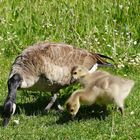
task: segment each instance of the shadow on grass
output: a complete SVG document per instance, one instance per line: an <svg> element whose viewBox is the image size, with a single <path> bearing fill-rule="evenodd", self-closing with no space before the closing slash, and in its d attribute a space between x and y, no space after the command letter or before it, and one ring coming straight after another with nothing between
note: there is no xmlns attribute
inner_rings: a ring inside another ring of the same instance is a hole
<svg viewBox="0 0 140 140"><path fill-rule="evenodd" d="M20 114L24 113L25 115L29 116L36 115L34 116L43 115L47 115L48 113L44 111L45 107L46 107L50 100L51 96L47 95L43 93L44 94L37 94L31 93L33 94L25 94L20 98L24 98L22 102L23 103L17 103L17 106L15 114ZM103 120L107 117L109 113L107 109L100 106L96 105L92 106L82 106L79 111L75 118L75 120L83 120L92 119L94 118L99 120ZM60 114L61 113L56 112L57 115L59 115L59 120L55 123L59 124L63 124L69 122L71 119L69 114L65 111L64 112ZM65 105L64 104L67 99L69 95L64 95L59 98L58 99L61 105ZM0 106L0 113L2 116L3 110L3 106ZM52 109L56 109L54 105ZM27 99L28 99L28 102L24 101ZM30 97L31 99L31 100L29 99Z"/></svg>
<svg viewBox="0 0 140 140"><path fill-rule="evenodd" d="M38 115L46 115L49 113L44 111L44 110L46 106L47 106L50 101L52 96L51 94L43 93L33 93L29 94L25 92L24 96L23 94L21 98L23 97L24 98L23 101L22 101L23 103L17 103L17 108L15 114L21 114L22 112L26 115L28 116L33 115L37 116ZM67 97L67 95L60 97L58 97L58 104L59 102L62 106L63 105ZM56 104L54 104L51 109L50 112L53 109L57 110ZM29 101L26 103L24 103L24 99L26 100L27 99L31 101L29 103ZM32 99L29 99L30 98Z"/></svg>
<svg viewBox="0 0 140 140"><path fill-rule="evenodd" d="M78 113L74 119L75 120L79 120L77 121L83 120L85 120L94 119L92 118L100 120L105 120L105 118L111 113L106 109L107 108L102 106L96 105L92 106L85 106L81 107ZM63 111L63 113L59 119L56 123L58 124L62 124L67 123L70 121L72 121L71 118L72 117L68 114L69 113L65 111L64 113Z"/></svg>
<svg viewBox="0 0 140 140"><path fill-rule="evenodd" d="M3 106L4 105L0 106L0 115L2 118L3 112Z"/></svg>
<svg viewBox="0 0 140 140"><path fill-rule="evenodd" d="M34 101L32 101L25 103L17 103L17 108L15 114L19 114L23 113L28 116L33 115L37 116L38 115L43 115L48 113L44 111L45 107L46 107L50 100L50 97L46 96L39 96L38 94L38 98L37 96L35 100L34 98Z"/></svg>

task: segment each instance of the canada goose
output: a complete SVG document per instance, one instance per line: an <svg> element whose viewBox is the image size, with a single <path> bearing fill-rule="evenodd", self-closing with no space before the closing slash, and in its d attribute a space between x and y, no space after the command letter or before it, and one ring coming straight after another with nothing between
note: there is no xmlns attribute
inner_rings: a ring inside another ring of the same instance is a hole
<svg viewBox="0 0 140 140"><path fill-rule="evenodd" d="M45 110L49 110L57 98L57 94L60 88L61 88L70 84L71 78L71 70L73 66L78 65L82 65L86 67L87 69L91 69L94 65L96 63L106 66L110 66L113 65L107 62L102 58L112 59L108 57L103 55L90 52L86 50L73 47L73 46L61 43L53 43L45 42L43 43L37 44L29 47L22 52L15 60L13 64L9 75L8 82L8 95L4 104L3 123L4 127L5 125L6 127L9 122L12 113L13 114L14 114L16 107L16 93L17 89L37 90L40 91L49 91L54 94L54 96L51 101L45 109Z"/></svg>
<svg viewBox="0 0 140 140"><path fill-rule="evenodd" d="M72 116L73 117L76 115L80 107L80 104L85 104L90 105L96 103L94 102L105 105L111 103L115 103L123 115L124 107L124 101L128 95L132 88L134 84L134 81L130 80L123 79L119 77L115 76L103 71L96 71L92 73L89 73L87 68L86 68L82 66L77 66L73 68L72 73L73 78L74 78L80 81L80 83L82 83L84 87L84 89L78 90L73 93L66 102L66 106L68 111Z"/></svg>

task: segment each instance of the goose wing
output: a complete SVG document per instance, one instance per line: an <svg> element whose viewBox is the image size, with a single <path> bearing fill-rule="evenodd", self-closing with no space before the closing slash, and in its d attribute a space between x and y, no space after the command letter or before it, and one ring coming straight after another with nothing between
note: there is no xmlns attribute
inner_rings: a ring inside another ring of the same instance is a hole
<svg viewBox="0 0 140 140"><path fill-rule="evenodd" d="M55 44L56 43L51 43L49 44L48 45L48 51L46 51L46 55L45 56L50 58L51 62L56 65L62 66L66 66L71 68L72 67L75 65L83 65L89 69L96 63L99 63L97 64L105 66L109 66L113 65L105 60L106 59L108 59L113 60L113 59L107 56L101 54L90 52L84 49L74 47L71 45L63 44L59 43Z"/></svg>
<svg viewBox="0 0 140 140"><path fill-rule="evenodd" d="M57 82L61 84L62 85L68 84L70 83L71 75L71 70L74 66L78 65L82 65L88 68L89 69L91 69L95 63L97 63L101 65L112 65L103 58L105 58L112 59L108 57L100 54L92 53L84 49L77 48L70 45L64 44L47 43L45 47L45 44L43 49L47 51L42 51L43 54L40 55L44 56L44 60L46 64L45 63L45 68L44 73L46 73L46 76L47 78Z"/></svg>

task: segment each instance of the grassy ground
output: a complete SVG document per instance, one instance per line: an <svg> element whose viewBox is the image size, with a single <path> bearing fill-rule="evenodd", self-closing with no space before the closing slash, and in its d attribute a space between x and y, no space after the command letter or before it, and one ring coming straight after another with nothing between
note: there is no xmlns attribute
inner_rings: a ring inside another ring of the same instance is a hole
<svg viewBox="0 0 140 140"><path fill-rule="evenodd" d="M48 114L44 114L43 110L50 96L50 93L36 93L18 92L17 99L17 110L7 129L0 127L0 139L7 140L26 140L31 139L35 140L56 139L61 140L66 139L78 140L76 139L87 140L93 139L102 140L100 139L106 140L110 139L117 140L119 139L126 140L140 139L140 95L139 91L140 87L140 27L140 0L134 0L128 1L124 0L116 1L106 0L92 0L88 1L72 0L70 2L67 0L53 0L47 1L41 0L37 1L33 0L0 0L0 112L2 112L2 106L7 93L7 79L10 67L16 55L29 45L45 40L59 42L63 42L75 45L75 46L83 48L110 56L115 60L118 66L116 69L105 69L112 73L132 79L135 81L135 86L130 95L126 101L126 109L124 118L116 111L113 112L110 105L107 112L101 113L102 108L96 107L94 113L92 107L84 107L80 110L76 120L74 121L68 121L68 117L66 113L60 114L53 110ZM62 94L60 100L62 104L72 91L71 87L61 90ZM19 118L20 122L20 125L15 125L12 121Z"/></svg>

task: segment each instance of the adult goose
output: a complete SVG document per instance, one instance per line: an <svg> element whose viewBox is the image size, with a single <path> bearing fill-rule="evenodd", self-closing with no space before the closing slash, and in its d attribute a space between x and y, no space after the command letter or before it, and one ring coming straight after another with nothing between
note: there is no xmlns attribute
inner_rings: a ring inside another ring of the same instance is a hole
<svg viewBox="0 0 140 140"><path fill-rule="evenodd" d="M110 59L112 59L108 57L103 55L90 52L86 50L74 47L73 46L61 43L56 43L44 42L42 43L33 45L24 50L21 54L17 56L13 64L12 65L8 80L8 95L6 99L4 104L3 121L3 125L6 126L9 122L11 115L14 114L16 107L16 95L17 89L37 90L40 91L50 91L54 95L51 101L45 109L46 110L48 111L56 100L59 89L70 84L71 84L71 72L72 68L76 65L82 65L89 69L91 69L94 65L96 63L99 65L111 66L111 64L105 61L104 58Z"/></svg>

